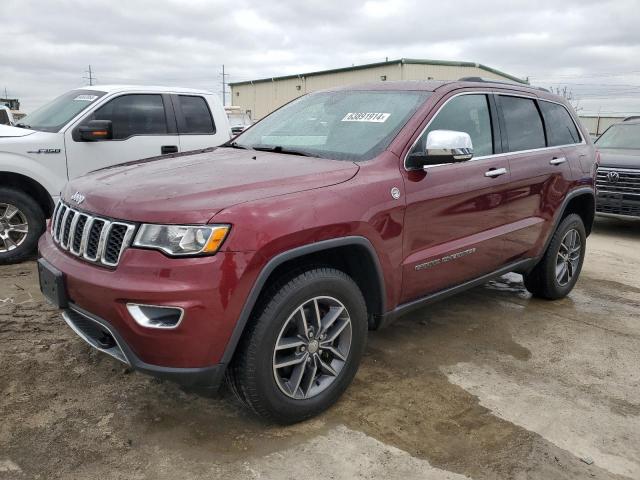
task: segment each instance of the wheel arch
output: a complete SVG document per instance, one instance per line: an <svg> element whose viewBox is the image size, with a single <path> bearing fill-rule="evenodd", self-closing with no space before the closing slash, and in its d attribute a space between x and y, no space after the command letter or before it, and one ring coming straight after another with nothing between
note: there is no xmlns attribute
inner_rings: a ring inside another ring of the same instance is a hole
<svg viewBox="0 0 640 480"><path fill-rule="evenodd" d="M376 319L385 312L385 287L383 273L375 249L369 240L360 236L351 236L321 241L289 250L274 256L261 270L246 300L220 362L227 365L231 362L237 346L247 326L253 312L266 288L280 277L293 269L317 265L328 266L338 268L352 277L361 290L366 302L370 327L377 328Z"/></svg>
<svg viewBox="0 0 640 480"><path fill-rule="evenodd" d="M30 196L35 199L45 215L45 218L50 218L55 205L53 199L44 186L32 178L18 173L5 171L0 171L0 184L19 189Z"/></svg>
<svg viewBox="0 0 640 480"><path fill-rule="evenodd" d="M556 228L564 218L573 213L577 214L582 218L587 236L591 233L595 217L595 208L596 198L593 189L588 188L574 190L567 198L562 213L557 222Z"/></svg>

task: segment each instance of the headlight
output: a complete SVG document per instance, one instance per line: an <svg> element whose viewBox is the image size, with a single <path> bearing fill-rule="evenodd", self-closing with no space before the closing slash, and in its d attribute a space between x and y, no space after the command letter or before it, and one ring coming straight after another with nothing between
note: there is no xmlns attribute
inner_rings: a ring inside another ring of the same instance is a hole
<svg viewBox="0 0 640 480"><path fill-rule="evenodd" d="M194 226L142 224L133 243L133 246L157 249L171 255L179 256L205 254L214 254L222 244L230 228L230 225L200 225Z"/></svg>

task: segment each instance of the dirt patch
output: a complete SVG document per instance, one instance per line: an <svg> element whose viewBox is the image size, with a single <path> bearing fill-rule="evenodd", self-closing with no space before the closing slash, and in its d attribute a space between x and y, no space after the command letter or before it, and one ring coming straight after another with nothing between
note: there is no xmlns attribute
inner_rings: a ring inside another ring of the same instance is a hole
<svg viewBox="0 0 640 480"><path fill-rule="evenodd" d="M632 244L640 238L616 226L599 228L589 241L590 253L581 282L569 298L555 303L531 299L518 276L511 275L403 318L389 328L370 335L366 357L352 387L334 408L314 420L286 428L265 424L242 409L225 390L214 399L184 392L178 387L129 371L123 364L85 345L39 295L34 262L0 269L0 479L45 478L321 478L325 472L335 478L582 478L624 478L614 472L634 471L640 446L632 430L640 412L640 382L637 371L640 333L637 317L640 296L637 275L616 273L639 269L640 255ZM530 399L535 392L543 392L538 400L556 408L533 415ZM604 255L613 243L627 255L619 261ZM587 413L594 404L602 418L595 422ZM595 461L590 465L581 460L582 450ZM564 429L551 429L549 423L568 426ZM403 477L392 476L404 464ZM600 429L604 423L612 426L608 433Z"/></svg>

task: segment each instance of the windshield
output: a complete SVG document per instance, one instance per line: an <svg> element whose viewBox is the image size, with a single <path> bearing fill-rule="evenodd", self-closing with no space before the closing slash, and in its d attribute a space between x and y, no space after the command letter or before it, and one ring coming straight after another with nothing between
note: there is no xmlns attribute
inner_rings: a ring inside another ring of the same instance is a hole
<svg viewBox="0 0 640 480"><path fill-rule="evenodd" d="M246 148L270 149L285 152L289 151L323 158L358 161L371 159L383 151L421 104L430 96L432 92L412 91L340 91L315 93L297 99L266 117L236 139L234 145Z"/></svg>
<svg viewBox="0 0 640 480"><path fill-rule="evenodd" d="M78 114L105 94L105 92L81 89L71 91L60 96L21 119L18 125L35 130L50 132L57 132Z"/></svg>
<svg viewBox="0 0 640 480"><path fill-rule="evenodd" d="M619 124L614 125L604 132L602 136L596 141L596 145L600 148L636 149L640 149L640 124Z"/></svg>

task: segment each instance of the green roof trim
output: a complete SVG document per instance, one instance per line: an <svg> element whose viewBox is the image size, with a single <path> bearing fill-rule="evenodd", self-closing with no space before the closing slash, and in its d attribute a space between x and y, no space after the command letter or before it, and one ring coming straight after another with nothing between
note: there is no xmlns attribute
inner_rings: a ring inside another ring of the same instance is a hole
<svg viewBox="0 0 640 480"><path fill-rule="evenodd" d="M410 64L462 67L475 67L492 73L521 84L529 84L525 80L479 63L458 61L431 60L402 58L402 59L366 64L312 72L274 77L264 78L253 80L229 83L230 87L250 84L307 77L321 75L345 72L372 68L384 66Z"/></svg>

